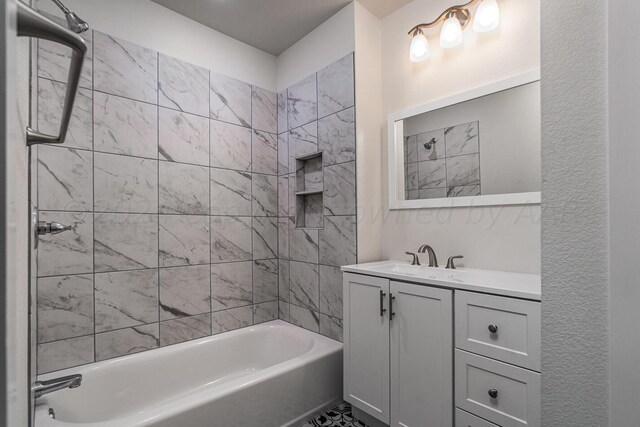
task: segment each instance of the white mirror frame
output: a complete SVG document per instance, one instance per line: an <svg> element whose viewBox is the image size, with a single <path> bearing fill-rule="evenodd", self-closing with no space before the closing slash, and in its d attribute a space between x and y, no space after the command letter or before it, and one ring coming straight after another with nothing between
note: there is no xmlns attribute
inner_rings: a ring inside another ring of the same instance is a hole
<svg viewBox="0 0 640 427"><path fill-rule="evenodd" d="M531 83L540 81L540 69L519 75L476 88L425 104L400 111L388 115L388 178L389 208L393 210L402 209L434 208L511 205L541 204L541 192L531 192L432 199L405 200L399 196L404 195L404 174L397 174L404 167L403 154L403 132L398 139L399 134L402 130L402 120L407 118L464 102Z"/></svg>

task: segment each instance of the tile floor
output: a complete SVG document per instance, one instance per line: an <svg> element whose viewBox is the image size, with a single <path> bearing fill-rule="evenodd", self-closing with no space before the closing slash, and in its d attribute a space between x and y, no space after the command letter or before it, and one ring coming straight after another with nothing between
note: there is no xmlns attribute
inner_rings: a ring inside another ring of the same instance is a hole
<svg viewBox="0 0 640 427"><path fill-rule="evenodd" d="M334 427L332 426L341 427L366 427L366 425L359 421L354 419L352 413L351 405L345 402L344 402L335 408L331 409L304 424L302 427Z"/></svg>

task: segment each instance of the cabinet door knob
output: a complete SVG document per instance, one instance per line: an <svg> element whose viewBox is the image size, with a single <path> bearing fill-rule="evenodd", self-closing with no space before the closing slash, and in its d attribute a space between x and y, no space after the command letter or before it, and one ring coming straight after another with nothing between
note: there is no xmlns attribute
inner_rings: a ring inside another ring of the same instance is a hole
<svg viewBox="0 0 640 427"><path fill-rule="evenodd" d="M498 396L498 391L495 389L491 389L487 391L489 395L492 399L496 399Z"/></svg>
<svg viewBox="0 0 640 427"><path fill-rule="evenodd" d="M488 330L493 334L497 333L498 329L498 326L494 324L491 324L488 326Z"/></svg>

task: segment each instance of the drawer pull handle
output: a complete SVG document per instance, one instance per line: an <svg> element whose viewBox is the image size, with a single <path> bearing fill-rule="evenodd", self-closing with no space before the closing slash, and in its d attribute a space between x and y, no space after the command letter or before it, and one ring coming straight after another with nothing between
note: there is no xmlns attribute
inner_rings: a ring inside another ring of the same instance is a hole
<svg viewBox="0 0 640 427"><path fill-rule="evenodd" d="M496 399L498 396L498 391L495 389L491 389L487 391L489 395L492 399Z"/></svg>
<svg viewBox="0 0 640 427"><path fill-rule="evenodd" d="M497 333L498 329L498 326L494 324L492 324L488 326L488 330L493 334Z"/></svg>

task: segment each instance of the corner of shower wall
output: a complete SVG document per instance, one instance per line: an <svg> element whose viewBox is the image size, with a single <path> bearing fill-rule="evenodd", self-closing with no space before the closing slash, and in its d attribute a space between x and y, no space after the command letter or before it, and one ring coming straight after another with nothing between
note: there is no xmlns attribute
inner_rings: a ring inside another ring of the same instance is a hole
<svg viewBox="0 0 640 427"><path fill-rule="evenodd" d="M280 319L342 342L342 277L340 266L357 263L355 96L354 67L354 54L351 53L278 93L278 227L279 315ZM301 163L295 159L319 152L320 166L302 175L297 168ZM321 189L320 197L309 199L296 196L296 192L309 186L309 182L316 188ZM303 207L305 216L314 218L312 228L303 221L296 221L296 215L301 215ZM302 178L308 183L295 183ZM303 199L306 206L297 206Z"/></svg>

